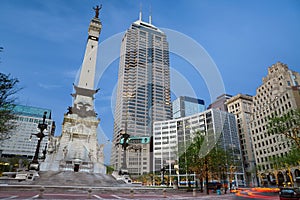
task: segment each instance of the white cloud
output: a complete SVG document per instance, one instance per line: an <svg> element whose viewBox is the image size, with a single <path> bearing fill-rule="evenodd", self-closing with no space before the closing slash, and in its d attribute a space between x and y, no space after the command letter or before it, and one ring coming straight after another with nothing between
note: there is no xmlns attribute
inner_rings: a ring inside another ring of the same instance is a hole
<svg viewBox="0 0 300 200"><path fill-rule="evenodd" d="M38 86L44 89L51 89L60 88L63 86L59 85L55 85L47 84L39 83Z"/></svg>
<svg viewBox="0 0 300 200"><path fill-rule="evenodd" d="M75 77L76 78L78 73L78 69L73 69L75 70L64 71L63 75L67 78L73 78L75 81Z"/></svg>

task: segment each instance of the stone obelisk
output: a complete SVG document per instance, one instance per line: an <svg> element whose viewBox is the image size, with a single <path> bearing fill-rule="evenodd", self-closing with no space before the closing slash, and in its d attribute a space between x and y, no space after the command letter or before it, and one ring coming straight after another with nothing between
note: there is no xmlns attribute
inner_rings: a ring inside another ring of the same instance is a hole
<svg viewBox="0 0 300 200"><path fill-rule="evenodd" d="M94 84L96 65L98 41L102 26L99 16L99 12L102 6L93 8L95 11L95 17L91 20L88 31L88 38L84 58L79 77L78 86L74 84L73 105L68 108L68 112L64 114L64 118L62 126L62 134L59 138L51 137L49 142L45 161L40 164L40 171L70 171L79 172L102 173L106 173L106 167L104 166L103 145L99 145L97 138L97 129L100 119L98 118L94 108L94 96L97 91Z"/></svg>

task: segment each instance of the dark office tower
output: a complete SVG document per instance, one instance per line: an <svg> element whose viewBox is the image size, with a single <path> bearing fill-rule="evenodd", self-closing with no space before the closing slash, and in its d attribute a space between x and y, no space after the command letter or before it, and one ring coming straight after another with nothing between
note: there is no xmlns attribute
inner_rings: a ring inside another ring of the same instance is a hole
<svg viewBox="0 0 300 200"><path fill-rule="evenodd" d="M117 95L115 111L113 144L111 158L111 165L117 170L126 167L130 174L142 174L150 171L150 144L152 133L152 126L154 121L159 121L171 119L170 82L169 55L168 43L165 33L160 30L151 24L151 19L149 23L143 22L140 15L139 20L131 24L130 28L126 32L122 40L121 47L118 80ZM129 143L128 147L124 148L125 145L120 143L126 134L130 135L129 139L125 139L125 143ZM138 159L131 152L135 152L138 147L140 153ZM125 155L123 151L127 152L127 156ZM148 142L145 143L145 136ZM131 144L134 140L135 144Z"/></svg>

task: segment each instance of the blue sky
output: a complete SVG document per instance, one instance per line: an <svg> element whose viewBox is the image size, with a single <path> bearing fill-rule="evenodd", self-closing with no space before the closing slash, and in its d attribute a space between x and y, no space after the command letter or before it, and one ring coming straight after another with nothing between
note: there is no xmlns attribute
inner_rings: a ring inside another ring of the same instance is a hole
<svg viewBox="0 0 300 200"><path fill-rule="evenodd" d="M220 73L227 93L234 95L241 93L254 95L256 89L261 83L263 78L267 73L267 68L278 61L285 63L294 71L300 71L300 1L296 0L256 0L252 1L232 0L163 0L152 0L148 1L132 0L32 0L0 0L0 46L4 47L4 51L0 55L0 70L4 73L9 73L20 80L20 86L24 88L18 95L18 104L49 108L52 109L52 116L57 125L56 135L60 134L63 115L72 103L71 95L77 72L82 63L87 37L88 24L94 15L93 6L102 4L100 16L103 26L99 42L108 41L116 34L126 31L132 22L136 21L141 7L143 12L143 20L147 21L151 9L152 23L159 28L167 28L182 34L204 48L216 65ZM96 111L101 119L100 126L103 133L108 139L112 139L113 119L112 107L114 100L113 91L117 82L118 60L113 60L111 64L107 66L97 86L100 90L96 97ZM196 97L204 99L208 106L211 102L206 83L193 65L180 56L171 53L170 62L170 67L193 88ZM179 88L181 84L180 80L171 76L171 85L173 97L180 95L191 95L185 88ZM112 42L111 46L103 50L118 56L120 46L119 42Z"/></svg>

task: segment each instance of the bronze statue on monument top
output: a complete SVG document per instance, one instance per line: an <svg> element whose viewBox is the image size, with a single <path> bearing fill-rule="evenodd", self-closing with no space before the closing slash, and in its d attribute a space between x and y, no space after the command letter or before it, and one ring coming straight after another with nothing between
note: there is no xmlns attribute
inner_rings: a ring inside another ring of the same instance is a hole
<svg viewBox="0 0 300 200"><path fill-rule="evenodd" d="M99 18L99 12L102 7L102 3L99 8L99 5L98 5L95 7L92 8L95 10L95 18Z"/></svg>

